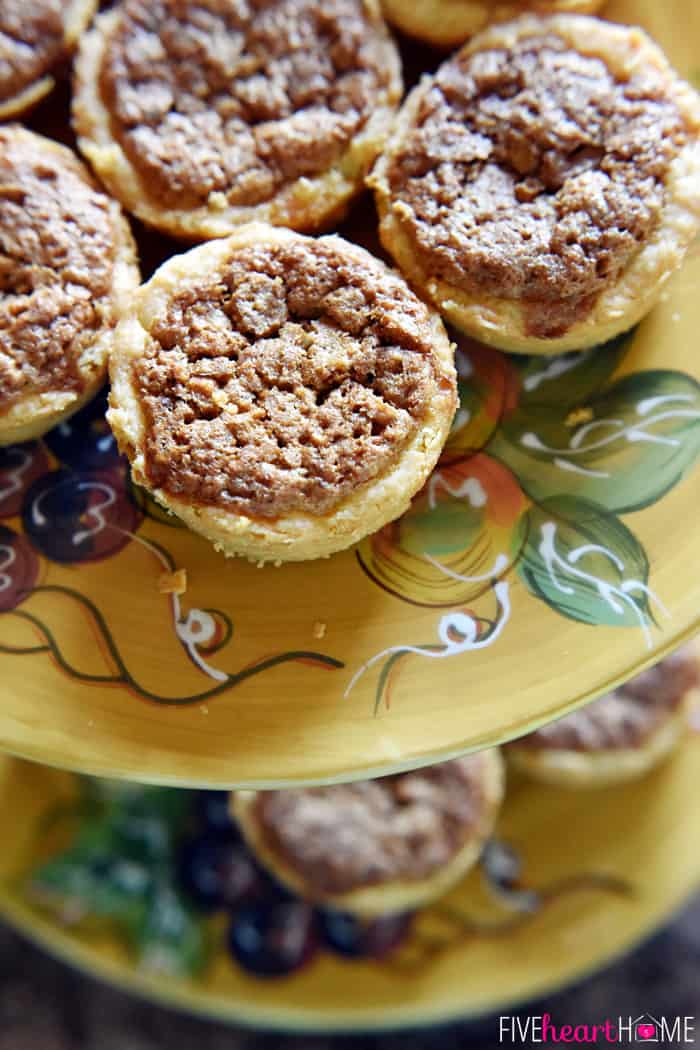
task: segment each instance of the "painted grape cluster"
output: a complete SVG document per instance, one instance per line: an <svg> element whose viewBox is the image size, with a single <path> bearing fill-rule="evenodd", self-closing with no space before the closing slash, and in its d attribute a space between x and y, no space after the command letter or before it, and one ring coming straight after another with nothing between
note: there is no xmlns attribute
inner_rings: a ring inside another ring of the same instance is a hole
<svg viewBox="0 0 700 1050"><path fill-rule="evenodd" d="M226 943L231 956L247 971L263 977L281 976L294 972L311 961L319 951L326 950L346 957L383 958L399 945L411 927L411 915L392 915L365 924L349 914L318 910L283 887L258 865L228 816L226 792L199 792L196 800L197 832L184 844L178 868L181 884L195 904L206 914L225 912L228 918Z"/></svg>
<svg viewBox="0 0 700 1050"><path fill-rule="evenodd" d="M197 975L204 970L211 956L223 946L243 971L262 978L281 977L295 973L324 951L348 958L384 960L400 946L410 931L412 918L409 914L389 915L371 922L361 922L348 914L319 910L281 887L255 860L229 817L226 792L147 788L82 778L80 798L69 817L79 819L79 829L70 846L28 875L27 889L30 899L66 920L108 920L143 967L174 975ZM211 917L225 917L224 933L212 934Z"/></svg>
<svg viewBox="0 0 700 1050"><path fill-rule="evenodd" d="M6 526L0 526L0 565L5 575L0 578L0 610L6 611L20 604L37 584L41 570L41 558L64 564L79 564L113 556L126 545L142 520L143 514L128 495L126 467L104 418L106 403L102 394L69 421L60 424L43 442L35 441L0 449L0 520L21 517L22 534Z"/></svg>
<svg viewBox="0 0 700 1050"><path fill-rule="evenodd" d="M152 556L155 584L161 574L172 574L177 566L164 545L137 533L146 518L170 528L183 527L156 505L154 498L131 482L127 462L121 455L105 417L107 404L104 392L68 421L62 422L42 440L0 448L0 613L11 613L30 626L38 640L34 646L0 643L0 654L26 656L50 653L61 671L82 684L118 684L145 700L166 705L192 705L224 693L243 680L284 662L299 661L314 666L337 668L341 662L314 651L274 652L230 672L213 667L208 660L230 643L234 623L225 611L214 609L183 608L179 595L173 593L165 599L172 627L186 657L210 680L193 694L170 696L148 690L130 669L128 660L119 648L104 614L79 585L45 581L47 565L83 567L115 556L136 539ZM25 604L31 596L49 593L81 616L101 642L100 650L108 655L109 671L105 674L88 674L71 662L52 626Z"/></svg>

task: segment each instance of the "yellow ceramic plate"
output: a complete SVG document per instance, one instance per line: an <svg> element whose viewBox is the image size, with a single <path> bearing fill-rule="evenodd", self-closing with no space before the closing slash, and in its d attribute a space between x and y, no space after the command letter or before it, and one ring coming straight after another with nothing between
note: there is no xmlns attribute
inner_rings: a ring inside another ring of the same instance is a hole
<svg viewBox="0 0 700 1050"><path fill-rule="evenodd" d="M107 775L177 784L266 786L344 779L415 766L516 736L604 691L674 647L699 627L700 365L697 342L700 325L700 253L696 250L660 305L632 335L596 352L555 359L515 359L464 342L459 352L461 410L441 464L404 519L330 561L261 569L240 561L226 561L130 488L98 403L39 443L0 451L0 748L49 763ZM700 60L700 8L690 0L617 0L608 15L647 26L681 71L691 78ZM161 579L177 567L187 570L186 594L161 594Z"/></svg>
<svg viewBox="0 0 700 1050"><path fill-rule="evenodd" d="M150 998L209 1016L269 1027L300 1029L369 1029L429 1023L490 1012L505 1012L518 1001L543 996L607 963L653 931L700 886L700 796L697 790L700 738L696 735L673 761L643 782L595 792L552 791L522 783L515 783L496 834L521 854L525 886L541 893L544 903L533 915L523 916L508 910L487 891L480 873L473 873L446 900L422 912L411 935L396 957L381 963L343 961L321 954L295 977L265 981L244 975L222 950L202 981L176 982L136 972L119 942L105 933L87 935L64 930L31 909L16 889L16 876L46 854L38 852L37 820L56 799L71 792L73 779L66 774L8 759L0 759L0 805L14 816L6 825L0 857L0 914L51 951L89 972Z"/></svg>

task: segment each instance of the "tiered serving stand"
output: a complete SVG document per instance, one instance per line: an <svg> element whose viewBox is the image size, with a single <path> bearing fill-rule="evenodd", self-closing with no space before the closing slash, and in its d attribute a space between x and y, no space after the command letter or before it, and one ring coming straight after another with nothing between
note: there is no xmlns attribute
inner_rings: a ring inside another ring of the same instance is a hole
<svg viewBox="0 0 700 1050"><path fill-rule="evenodd" d="M322 961L297 976L272 984L243 976L221 955L204 981L176 983L136 972L115 941L61 930L29 907L12 880L36 850L36 824L46 804L72 791L73 777L60 769L181 787L262 788L345 781L417 767L512 739L602 694L668 653L700 630L699 518L700 459L700 253L696 250L652 314L631 335L593 353L556 359L509 357L460 339L461 410L431 489L398 524L330 560L265 569L222 558L131 486L98 402L42 441L0 452L0 644L0 748L13 757L0 761L0 793L7 820L0 869L0 913L47 946L88 970L149 996L210 1015L281 1027L379 1028L486 1012L543 992L590 970L626 949L665 918L700 884L700 800L696 788L700 738L693 734L677 759L642 783L591 794L558 792L513 784L498 833L519 849L529 883L545 892L547 906L489 937L477 919L493 910L475 873L448 898L454 921L441 935L446 950L420 955L413 967ZM698 79L700 12L690 0L612 0L605 16L646 26L685 76ZM68 140L67 97L53 97L31 117L34 128ZM340 231L379 252L372 206L363 200ZM181 246L138 230L145 273ZM408 80L440 58L406 43ZM180 567L188 572L185 594L162 594L162 578Z"/></svg>

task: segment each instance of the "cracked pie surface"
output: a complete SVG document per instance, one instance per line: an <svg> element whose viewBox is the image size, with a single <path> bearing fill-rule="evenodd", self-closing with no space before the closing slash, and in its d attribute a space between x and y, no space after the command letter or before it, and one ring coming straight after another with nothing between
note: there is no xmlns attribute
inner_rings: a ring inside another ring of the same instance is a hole
<svg viewBox="0 0 700 1050"><path fill-rule="evenodd" d="M89 400L106 379L108 336L115 323L122 297L139 285L135 244L118 204L99 190L84 166L68 148L13 124L0 128L0 446L42 435Z"/></svg>
<svg viewBox="0 0 700 1050"><path fill-rule="evenodd" d="M553 353L590 347L629 329L651 309L700 228L700 99L695 91L674 73L660 49L641 31L580 15L529 16L485 30L416 87L404 104L387 147L371 177L380 215L380 238L411 281L463 332L500 349L530 353Z"/></svg>
<svg viewBox="0 0 700 1050"><path fill-rule="evenodd" d="M83 37L76 68L73 115L81 149L112 193L146 224L193 241L226 235L242 223L259 220L311 232L334 225L362 187L364 176L381 149L402 90L399 54L382 20L376 0L284 0L235 4L228 0L179 3L174 0L127 0L99 17L92 31Z"/></svg>
<svg viewBox="0 0 700 1050"><path fill-rule="evenodd" d="M413 295L401 277L363 250L335 236L316 240L276 228L253 224L224 241L216 241L169 260L137 294L116 332L111 364L112 385L110 423L131 464L135 479L153 491L161 502L226 552L260 560L295 560L318 557L343 548L402 513L435 464L449 430L456 403L456 384L451 347L438 316Z"/></svg>

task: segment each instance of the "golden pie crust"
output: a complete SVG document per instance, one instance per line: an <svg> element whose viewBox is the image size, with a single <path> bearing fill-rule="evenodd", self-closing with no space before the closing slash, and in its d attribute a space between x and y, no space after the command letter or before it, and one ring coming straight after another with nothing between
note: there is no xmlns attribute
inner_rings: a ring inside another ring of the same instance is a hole
<svg viewBox="0 0 700 1050"><path fill-rule="evenodd" d="M382 0L382 8L387 21L403 32L438 48L455 48L491 23L497 21L507 21L527 12L537 14L560 13L576 13L595 14L602 6L605 0L410 0Z"/></svg>
<svg viewBox="0 0 700 1050"><path fill-rule="evenodd" d="M678 703L663 715L653 727L633 746L581 749L534 746L532 737L527 747L517 741L508 745L505 752L510 766L529 778L552 786L579 789L604 787L623 783L643 777L672 756L688 732L691 713L700 710L700 689L697 684L691 684L684 692ZM680 651L689 658L696 661L700 678L700 642L695 641ZM586 707L568 718L586 718Z"/></svg>
<svg viewBox="0 0 700 1050"><path fill-rule="evenodd" d="M73 119L79 146L111 193L144 223L171 235L193 241L225 236L243 224L259 220L305 232L316 232L332 228L341 220L353 198L363 189L365 175L381 150L403 93L399 54L380 13L378 0L335 0L346 5L362 25L361 54L369 53L372 76L382 77L365 100L356 127L336 149L334 142L340 133L333 121L342 120L342 114L328 109L328 132L317 136L319 149L328 151L328 156L277 179L271 190L246 198L239 190L246 179L257 193L254 176L244 168L221 178L215 174L197 199L183 203L185 193L168 198L166 170L177 152L188 153L188 142L164 144L163 185L156 185L135 162L115 121L112 104L107 104L102 82L114 37L120 30L120 6L98 16L92 30L83 36L75 65ZM253 165L260 141L280 134L289 136L285 164L294 167L294 156L302 154L307 144L294 122L303 118L308 99L299 111L274 119L244 106L240 133L253 139L244 147L253 151ZM228 139L226 149L230 153L241 144L227 130L228 108L242 105L238 95L229 99L223 95L221 123L213 133ZM205 164L193 156L198 178L205 166L214 171L226 161L215 141ZM161 123L148 127L150 147L139 152L140 160L148 166L158 148ZM272 81L268 87L256 85L255 107L273 106L277 86ZM195 4L174 5L173 0L162 0L163 11L174 15L200 9ZM246 60L261 68L255 78L267 78L265 54L272 62L271 45L263 54ZM194 124L184 135L196 152L208 133L197 131ZM312 64L319 65L331 47L315 43L320 53L311 55ZM117 103L133 85L126 80L114 90ZM208 105L193 120L220 119ZM232 72L230 82L240 95L242 74ZM274 14L274 4L269 4L255 16ZM230 18L238 19L237 6L230 2ZM235 40L219 41L221 52L227 42L235 52ZM287 82L293 92L298 79L295 73ZM226 2L215 10L227 14ZM207 60L217 60L217 46ZM323 113L313 123L322 128ZM187 122L191 117L186 111L180 120ZM280 143L272 141L273 152ZM190 99L182 108L190 109ZM245 42L246 25L241 31Z"/></svg>
<svg viewBox="0 0 700 1050"><path fill-rule="evenodd" d="M445 865L425 877L416 879L398 877L337 894L321 893L272 847L262 831L256 815L257 791L238 791L231 795L231 810L248 844L262 864L282 883L304 898L324 907L349 912L368 919L391 913L416 909L442 896L464 876L477 862L486 841L492 832L504 797L505 788L504 765L498 749L491 749L472 756L483 764L480 776L483 799L481 817L463 844Z"/></svg>
<svg viewBox="0 0 700 1050"><path fill-rule="evenodd" d="M52 91L55 85L55 80L51 71L57 62L71 54L83 32L89 24L98 6L98 0L72 0L65 7L62 17L64 28L62 44L59 54L52 59L49 68L30 83L25 84L20 90L7 97L0 97L0 120L6 120L24 115ZM31 8L31 0L28 0L28 7Z"/></svg>
<svg viewBox="0 0 700 1050"><path fill-rule="evenodd" d="M119 205L98 190L88 170L70 149L18 126L0 127L0 168L5 184L0 190L0 265L4 274L0 300L0 446L38 438L87 403L106 381L110 336L124 299L138 286L140 278L135 243ZM55 353L60 339L64 344L60 353Z"/></svg>
<svg viewBox="0 0 700 1050"><path fill-rule="evenodd" d="M448 434L456 406L456 383L452 348L439 317L410 291L402 278L364 250L335 236L316 240L278 227L252 223L225 239L214 240L168 260L131 300L114 335L110 364L112 387L108 418L136 482L150 489L159 501L227 555L242 555L256 562L303 560L325 556L344 548L402 514L435 465ZM348 412L356 413L356 429L346 426ZM363 363L362 354L373 345L371 364ZM398 403L407 396L413 409Z"/></svg>
<svg viewBox="0 0 700 1050"><path fill-rule="evenodd" d="M416 134L418 115L433 106L433 78L425 78L404 103L385 150L368 180L376 195L382 242L411 282L460 330L483 342L507 351L547 354L582 349L603 343L638 323L656 303L667 280L681 264L700 227L700 100L696 92L675 74L660 50L642 31L580 15L526 16L510 23L494 25L473 39L437 73L457 69L456 63L480 61L487 82L490 53L543 45L531 42L551 41L573 61L595 62L599 70L623 90L628 83L652 83L681 129L679 146L665 135L658 146L671 158L655 182L652 156L650 182L657 197L643 235L621 228L627 239L624 255L614 247L590 279L592 295L572 297L568 274L544 296L528 294L527 281L515 293L507 285L510 273L519 270L519 252L531 255L530 270L545 265L541 255L554 256L554 235L538 256L519 228L536 208L552 210L552 230L561 231L577 207L597 222L596 194L600 185L618 193L618 184L602 170L595 149L580 149L583 170L566 175L554 199L539 179L548 155L542 151L534 179L518 170L489 153L478 177L488 172L494 180L506 180L512 205L502 206L497 219L513 241L512 251L499 253L497 261L504 280L488 283L492 259L473 264L471 271L457 282L452 273L440 275L439 259L416 240L428 226L405 197L416 181L405 159ZM471 209L466 220L433 198L438 223L458 223L472 221L477 225L463 227L476 245L493 252L482 228L483 196L467 201L461 188L457 204ZM627 163L631 179L636 169L628 160L637 143L620 141L620 136L600 148L604 161ZM591 264L574 228L557 253L584 253L582 265ZM627 208L645 207L645 193L628 193ZM624 103L635 108L637 87L630 87ZM534 185L535 202L515 196ZM561 325L556 318L570 304L577 306ZM547 108L545 104L539 134L547 136ZM463 161L458 155L451 163L459 179ZM659 137L652 136L643 145L652 151ZM603 224L610 219L607 205L600 212ZM469 159L470 170L477 171L481 160ZM529 150L527 128L520 144ZM440 173L441 158L428 171ZM532 323L533 312L540 316L536 325Z"/></svg>

